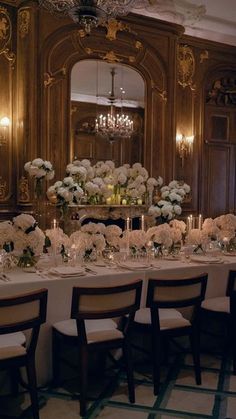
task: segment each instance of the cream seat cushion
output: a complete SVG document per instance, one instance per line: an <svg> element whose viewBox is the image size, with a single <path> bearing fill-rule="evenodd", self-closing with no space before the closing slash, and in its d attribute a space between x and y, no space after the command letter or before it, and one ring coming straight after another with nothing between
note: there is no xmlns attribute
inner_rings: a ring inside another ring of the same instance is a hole
<svg viewBox="0 0 236 419"><path fill-rule="evenodd" d="M26 350L24 346L23 345L25 344L26 340L25 336L22 332L18 332L16 333L12 333L1 335L0 336L0 360L2 360L15 357L24 355L26 354Z"/></svg>
<svg viewBox="0 0 236 419"><path fill-rule="evenodd" d="M230 301L229 297L215 297L217 298L213 298L207 299L203 301L201 306L202 308L210 311L226 313L230 313Z"/></svg>
<svg viewBox="0 0 236 419"><path fill-rule="evenodd" d="M85 320L85 325L88 344L92 343L123 338L124 336L122 332L117 329L117 324L111 319L100 319L98 320ZM69 320L62 321L54 324L53 327L55 329L59 332L67 336L77 336L76 320L71 319Z"/></svg>
<svg viewBox="0 0 236 419"><path fill-rule="evenodd" d="M191 324L188 320L184 318L180 312L174 309L159 309L159 313L160 327L161 330L177 328L182 327L190 326ZM148 308L141 308L136 312L135 317L135 321L136 323L145 324L151 324L151 316L150 309Z"/></svg>

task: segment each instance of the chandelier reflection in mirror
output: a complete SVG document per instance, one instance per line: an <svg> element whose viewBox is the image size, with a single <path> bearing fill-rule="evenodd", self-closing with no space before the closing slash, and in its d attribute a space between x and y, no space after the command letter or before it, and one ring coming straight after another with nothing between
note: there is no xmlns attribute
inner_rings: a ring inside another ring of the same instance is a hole
<svg viewBox="0 0 236 419"><path fill-rule="evenodd" d="M80 24L88 35L91 32L92 28L97 27L102 21L111 19L120 16L124 16L128 14L131 10L137 0L39 0L39 5L44 7L52 13L58 15L68 15L76 23Z"/></svg>
<svg viewBox="0 0 236 419"><path fill-rule="evenodd" d="M120 88L121 94L121 112L116 114L116 109L115 104L116 100L114 90L114 80L116 72L115 73L115 68L111 68L111 76L112 80L110 96L108 97L110 104L110 112L106 115L101 114L95 121L95 132L101 137L107 139L110 143L114 142L123 138L131 138L134 128L133 120L130 119L128 115L125 115L122 111L122 107L123 95L126 93L122 87Z"/></svg>

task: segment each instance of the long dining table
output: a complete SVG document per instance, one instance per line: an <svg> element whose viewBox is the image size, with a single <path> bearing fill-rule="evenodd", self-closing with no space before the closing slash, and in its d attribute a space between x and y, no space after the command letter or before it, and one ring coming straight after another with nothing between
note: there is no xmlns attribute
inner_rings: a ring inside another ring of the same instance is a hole
<svg viewBox="0 0 236 419"><path fill-rule="evenodd" d="M112 286L129 282L136 279L143 279L143 285L141 307L145 306L147 286L148 279L154 278L166 278L194 276L206 272L208 273L208 280L206 294L206 298L211 298L225 295L227 282L228 273L230 269L236 269L236 256L223 256L221 263L199 263L188 259L172 260L159 259L145 268L135 270L127 269L118 265L111 265L99 266L94 264L90 265L83 276L63 278L59 276L51 275L46 271L26 272L19 268L17 268L7 273L8 281L0 280L0 297L15 295L28 292L42 288L48 288L48 295L47 318L46 322L41 328L36 355L36 360L38 381L41 385L45 384L51 379L52 373L51 336L52 325L56 322L70 318L72 290L73 286Z"/></svg>

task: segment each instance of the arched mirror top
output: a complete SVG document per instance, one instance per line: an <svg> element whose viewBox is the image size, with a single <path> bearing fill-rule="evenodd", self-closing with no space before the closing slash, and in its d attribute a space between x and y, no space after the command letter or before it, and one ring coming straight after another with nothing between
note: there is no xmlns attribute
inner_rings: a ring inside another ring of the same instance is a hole
<svg viewBox="0 0 236 419"><path fill-rule="evenodd" d="M132 164L136 161L142 161L143 150L145 107L145 84L143 79L139 72L128 66L117 63L110 64L101 60L93 60L81 60L74 65L71 71L71 157L84 158L88 158L94 163L99 160L105 160L109 159L114 160L117 165L128 163ZM102 115L108 118L108 114L111 113L111 105L113 105L113 111L116 118L120 115L124 115L128 118L134 128L131 136L123 136L113 139L111 135L104 137L102 130L96 131L96 120L100 124ZM114 99L112 103L111 99L112 95Z"/></svg>
<svg viewBox="0 0 236 419"><path fill-rule="evenodd" d="M111 90L111 70L115 69L114 86L114 91L116 100L116 104L118 107L121 96L121 89L123 89L123 106L138 108L145 108L145 85L142 77L139 72L126 65L116 63L111 64L98 60L81 60L74 65L71 72L71 100L78 100L76 101L95 103L107 105L108 101L107 99Z"/></svg>

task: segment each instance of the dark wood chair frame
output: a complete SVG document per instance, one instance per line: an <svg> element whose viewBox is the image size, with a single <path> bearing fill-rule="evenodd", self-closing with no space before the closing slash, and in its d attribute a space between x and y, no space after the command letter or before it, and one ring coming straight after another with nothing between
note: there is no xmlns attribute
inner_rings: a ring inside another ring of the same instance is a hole
<svg viewBox="0 0 236 419"><path fill-rule="evenodd" d="M201 303L204 299L207 283L207 274L203 274L197 277L182 279L149 279L146 306L150 308L151 314L151 333L152 341L153 363L153 372L154 394L157 395L159 391L160 385L161 352L163 338L166 343L167 339L180 336L189 336L193 357L196 382L199 386L201 383L200 352L200 330L199 315ZM193 311L190 326L171 329L160 330L159 312L159 308L173 308L178 309L193 306ZM155 301L154 298L155 289L161 287L176 287L176 295L178 292L178 286L189 286L195 284L201 284L201 291L198 297L173 301Z"/></svg>
<svg viewBox="0 0 236 419"><path fill-rule="evenodd" d="M203 317L207 316L217 322L222 322L222 325L224 325L223 351L222 352L224 358L228 353L230 348L232 348L233 356L233 372L236 376L236 291L235 287L236 277L236 270L230 270L228 276L227 286L226 291L226 295L230 300L230 313L225 312L208 310L202 306L201 313ZM201 333L211 334L215 336L214 334L204 329Z"/></svg>
<svg viewBox="0 0 236 419"><path fill-rule="evenodd" d="M0 335L22 331L31 329L31 335L27 346L25 355L0 360L0 370L9 370L12 377L13 371L19 372L18 371L20 367L26 367L28 382L29 394L30 392L32 414L34 419L39 419L39 411L37 391L37 387L35 363L35 353L41 324L46 321L47 297L48 289L41 289L36 291L21 295L4 298L0 298L0 307L11 307L36 301L39 301L39 315L36 317L27 321L20 321L16 323L7 324L0 326Z"/></svg>
<svg viewBox="0 0 236 419"><path fill-rule="evenodd" d="M142 289L142 280L139 280L125 285L110 287L93 288L81 287L74 287L72 297L71 318L76 319L78 336L66 336L53 328L53 384L58 387L60 372L59 365L62 342L78 347L79 357L79 361L80 397L80 412L81 416L86 416L86 404L88 381L88 356L90 351L107 351L118 348L122 348L126 368L129 397L131 403L135 403L135 396L132 359L131 352L131 347L129 339L130 332L134 320L135 312L139 309ZM80 298L85 295L95 296L113 294L115 299L117 294L122 293L135 290L135 300L133 304L128 306L116 309L104 311L95 312L79 312L79 306ZM121 338L88 344L87 339L85 325L85 320L91 320L111 318L124 318L125 315L125 322L121 322L122 326L120 327L125 338Z"/></svg>

